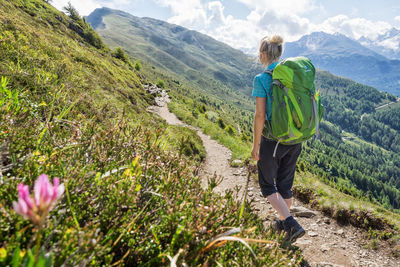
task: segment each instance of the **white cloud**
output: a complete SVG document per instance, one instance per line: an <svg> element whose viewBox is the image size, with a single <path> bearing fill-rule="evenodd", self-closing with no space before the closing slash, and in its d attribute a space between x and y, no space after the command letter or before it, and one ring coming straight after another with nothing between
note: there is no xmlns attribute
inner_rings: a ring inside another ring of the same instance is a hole
<svg viewBox="0 0 400 267"><path fill-rule="evenodd" d="M265 32L265 34L269 34L276 33L286 36L290 39L293 39L307 33L310 26L310 23L308 19L300 17L294 14L289 14L278 12L274 10L267 10L263 11L260 10L256 11L252 11L250 15L248 15L247 19L252 22L258 28L260 32Z"/></svg>
<svg viewBox="0 0 400 267"><path fill-rule="evenodd" d="M237 48L255 53L258 47L259 41L263 36L277 33L280 34L289 41L291 41L307 33L310 28L310 23L308 19L302 18L295 14L306 11L305 5L309 6L315 1L311 0L299 0L293 5L289 5L289 1L285 0L277 2L273 1L273 5L268 6L268 8L261 8L267 6L264 2L257 6L258 1L243 0L252 10L250 14L244 19L237 19L230 15L225 17L223 2L219 1L206 2L205 0L156 0L157 3L165 7L169 7L173 15L168 20L168 22L194 29L211 36L216 39ZM291 12L296 9L296 13Z"/></svg>
<svg viewBox="0 0 400 267"><path fill-rule="evenodd" d="M237 0L247 6L251 11L249 15L244 19L237 19L231 16L224 16L224 3L229 3L220 1L214 1L207 3L207 0L155 0L160 4L170 7L173 14L173 16L167 21L200 31L211 36L220 41L227 43L233 47L248 51L256 52L261 38L267 35L278 34L282 35L285 41L294 41L306 34L316 31L324 31L328 33L333 33L338 32L351 38L358 39L363 36L373 40L391 28L391 24L381 21L372 21L355 16L358 12L358 9L353 11L354 16L349 17L345 15L338 15L327 19L319 24L312 23L307 17L307 13L318 11L326 13L323 6L315 0L281 0L277 1L265 0ZM400 22L400 15L394 19Z"/></svg>
<svg viewBox="0 0 400 267"><path fill-rule="evenodd" d="M184 26L192 29L201 30L205 26L207 22L207 18L206 11L203 4L202 5L201 0L155 0L155 2L165 7L169 7L173 15L172 17L168 19L168 22Z"/></svg>
<svg viewBox="0 0 400 267"><path fill-rule="evenodd" d="M266 0L236 0L244 4L250 8L254 10L273 10L276 12L288 14L303 14L311 11L319 7L316 4L317 0L280 0L276 1Z"/></svg>
<svg viewBox="0 0 400 267"><path fill-rule="evenodd" d="M339 15L327 19L320 25L315 25L313 31L324 31L328 33L333 33L338 32L352 38L357 39L364 36L372 40L376 39L379 35L384 33L393 27L389 23L381 21L375 21L375 22L362 18L350 18L344 15Z"/></svg>
<svg viewBox="0 0 400 267"><path fill-rule="evenodd" d="M224 9L224 7L221 2L218 1L208 2L208 9L209 15L207 23L209 25L213 25L218 26L223 25L227 22L223 13Z"/></svg>
<svg viewBox="0 0 400 267"><path fill-rule="evenodd" d="M250 22L245 20L234 19L231 15L224 18L225 23L216 27L210 26L203 32L213 37L218 40L226 43L235 48L240 49L246 50L253 49L258 43L257 32L248 29L253 29L254 25Z"/></svg>

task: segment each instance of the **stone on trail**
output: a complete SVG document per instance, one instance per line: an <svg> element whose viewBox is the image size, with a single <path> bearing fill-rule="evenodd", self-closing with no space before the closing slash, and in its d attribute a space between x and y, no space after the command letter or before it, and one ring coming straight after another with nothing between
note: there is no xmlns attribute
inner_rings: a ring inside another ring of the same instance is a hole
<svg viewBox="0 0 400 267"><path fill-rule="evenodd" d="M301 238L296 240L296 245L311 245L312 243L313 242L309 239Z"/></svg>
<svg viewBox="0 0 400 267"><path fill-rule="evenodd" d="M336 234L341 235L345 232L344 231L343 229L339 229L336 233Z"/></svg>
<svg viewBox="0 0 400 267"><path fill-rule="evenodd" d="M310 266L325 267L345 267L342 265L336 264L328 262L312 262Z"/></svg>
<svg viewBox="0 0 400 267"><path fill-rule="evenodd" d="M297 206L299 207L292 207L290 210L291 214L297 217L302 217L309 218L313 217L317 215L317 213L306 208L301 206Z"/></svg>
<svg viewBox="0 0 400 267"><path fill-rule="evenodd" d="M315 237L318 236L318 233L312 231L308 231L308 235L311 237Z"/></svg>
<svg viewBox="0 0 400 267"><path fill-rule="evenodd" d="M238 159L234 159L236 160L233 160L231 164L233 168L234 167L239 167L242 163L242 161Z"/></svg>
<svg viewBox="0 0 400 267"><path fill-rule="evenodd" d="M321 251L324 252L331 250L330 249L328 245L327 244L323 244L322 246L321 244Z"/></svg>
<svg viewBox="0 0 400 267"><path fill-rule="evenodd" d="M236 176L237 176L241 175L241 171L239 170L234 173L232 174Z"/></svg>

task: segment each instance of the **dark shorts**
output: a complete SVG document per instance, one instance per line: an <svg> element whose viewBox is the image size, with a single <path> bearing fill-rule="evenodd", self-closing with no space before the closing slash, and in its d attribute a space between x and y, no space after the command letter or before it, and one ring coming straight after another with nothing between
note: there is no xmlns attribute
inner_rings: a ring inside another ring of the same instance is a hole
<svg viewBox="0 0 400 267"><path fill-rule="evenodd" d="M262 136L261 140L258 164L258 171L259 183L263 196L265 197L274 193L279 192L284 199L288 199L292 197L292 190L291 190L293 183L297 160L301 152L301 144L289 145L284 145L280 144L278 145L275 158L273 156L274 150L276 146L277 142L266 138Z"/></svg>

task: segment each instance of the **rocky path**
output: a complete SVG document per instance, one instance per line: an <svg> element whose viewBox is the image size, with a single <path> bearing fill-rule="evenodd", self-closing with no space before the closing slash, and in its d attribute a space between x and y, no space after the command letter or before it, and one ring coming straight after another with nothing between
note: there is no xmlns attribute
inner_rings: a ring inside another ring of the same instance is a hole
<svg viewBox="0 0 400 267"><path fill-rule="evenodd" d="M326 217L319 212L310 210L302 205L299 201L295 200L294 206L291 210L293 215L306 230L307 234L293 244L300 247L306 260L310 266L316 267L331 266L400 266L400 260L389 256L387 251L380 249L376 251L362 247L369 243L361 237L365 234L363 231L352 226L339 226L336 221ZM233 189L237 186L241 188L239 192L239 199L243 196L247 178L247 172L245 168L234 168L230 166L229 161L231 155L231 151L197 129L198 134L201 138L206 149L207 155L200 174L205 186L208 177L215 174L223 179L220 185L213 190L222 194L228 189ZM257 182L251 179L249 183L248 197L254 199L253 211L257 213L268 224L275 218L276 214L266 199L261 196ZM161 97L156 97L157 106L150 107L149 110L156 113L167 121L168 124L177 125L193 128L180 121L174 114L169 111L166 104L169 100L167 93L161 93Z"/></svg>

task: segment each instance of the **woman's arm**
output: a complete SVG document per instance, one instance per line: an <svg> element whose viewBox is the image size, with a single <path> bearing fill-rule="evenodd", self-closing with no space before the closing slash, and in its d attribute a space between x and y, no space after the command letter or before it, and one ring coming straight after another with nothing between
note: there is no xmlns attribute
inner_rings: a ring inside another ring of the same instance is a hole
<svg viewBox="0 0 400 267"><path fill-rule="evenodd" d="M259 149L261 138L262 132L264 127L266 112L266 98L262 97L256 97L256 109L254 119L254 126L253 133L254 131L253 142L253 148L251 153L254 160L259 160Z"/></svg>

